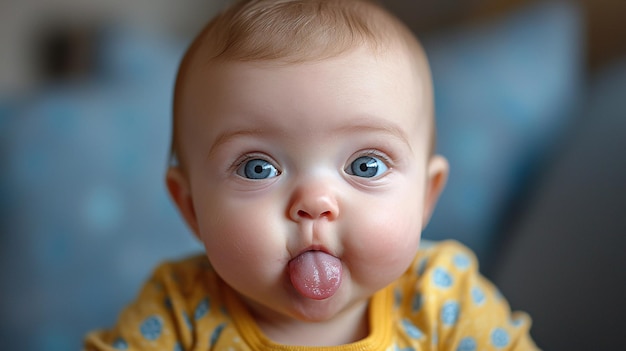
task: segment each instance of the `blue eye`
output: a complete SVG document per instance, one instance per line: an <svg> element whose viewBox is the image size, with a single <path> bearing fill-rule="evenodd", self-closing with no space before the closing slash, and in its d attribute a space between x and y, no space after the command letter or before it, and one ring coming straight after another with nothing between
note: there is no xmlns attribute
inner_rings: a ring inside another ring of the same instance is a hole
<svg viewBox="0 0 626 351"><path fill-rule="evenodd" d="M387 171L388 169L387 165L381 160L378 158L370 156L361 156L355 160L350 164L348 173L359 177L368 178L376 177L381 175Z"/></svg>
<svg viewBox="0 0 626 351"><path fill-rule="evenodd" d="M269 162L265 160L261 159L251 159L242 164L237 170L237 174L243 177L256 180L261 179L266 179L278 176L279 172L275 166Z"/></svg>

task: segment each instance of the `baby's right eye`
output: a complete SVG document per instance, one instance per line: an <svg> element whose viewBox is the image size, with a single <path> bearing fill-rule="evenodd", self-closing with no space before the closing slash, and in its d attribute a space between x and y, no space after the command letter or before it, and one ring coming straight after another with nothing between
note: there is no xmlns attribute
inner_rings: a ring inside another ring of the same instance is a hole
<svg viewBox="0 0 626 351"><path fill-rule="evenodd" d="M275 177L281 174L274 165L268 161L263 159L251 159L244 162L237 168L236 173L241 176L248 179L257 180L267 179Z"/></svg>

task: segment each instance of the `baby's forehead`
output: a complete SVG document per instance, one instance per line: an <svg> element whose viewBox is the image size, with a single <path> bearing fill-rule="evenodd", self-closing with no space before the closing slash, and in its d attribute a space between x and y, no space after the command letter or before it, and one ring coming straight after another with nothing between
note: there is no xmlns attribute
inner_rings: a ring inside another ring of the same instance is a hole
<svg viewBox="0 0 626 351"><path fill-rule="evenodd" d="M179 103L206 99L207 89L213 92L234 91L262 84L264 80L275 80L276 76L298 78L303 75L313 79L319 78L314 74L327 67L333 67L335 63L345 61L352 62L338 70L336 75L324 76L328 87L334 90L332 86L338 84L341 76L350 73L354 76L380 76L379 72L383 72L386 79L378 81L371 79L367 83L378 84L393 81L391 88L408 87L415 95L407 97L413 100L418 100L423 104L430 104L431 87L430 74L423 52L415 50L411 51L407 47L399 45L388 45L386 50L379 50L370 46L363 46L348 49L331 57L318 58L314 57L296 62L286 61L281 59L271 60L251 60L247 61L223 59L215 60L208 63L201 60L204 56L199 54L194 65L190 66L186 75L181 77L177 91ZM250 75L250 68L257 68L261 71L271 72L269 75ZM367 61L369 65L359 65L360 70L352 69L356 61L362 62ZM351 87L347 90L336 91L344 95L350 95L355 87ZM306 80L298 79L297 84L307 84Z"/></svg>
<svg viewBox="0 0 626 351"><path fill-rule="evenodd" d="M365 52L375 58L392 58L410 63L403 66L414 79L422 81L424 95L421 99L430 106L432 99L429 67L423 49L411 31L394 16L371 2L355 0L260 0L256 1L244 1L220 15L208 24L188 49L179 69L174 98L174 131L173 150L176 151L180 132L181 106L189 94L194 95L188 82L197 80L198 73L217 68L224 64L243 63L270 65L277 67L320 62L345 55L355 50L365 48ZM428 107L428 114L432 116L432 107Z"/></svg>
<svg viewBox="0 0 626 351"><path fill-rule="evenodd" d="M316 114L322 106L334 106L330 111L338 116L337 122L344 116L365 117L382 117L402 111L401 116L413 116L404 120L409 124L402 124L403 128L411 129L424 119L430 104L423 91L431 89L427 72L417 70L409 55L399 50L374 52L369 48L360 48L321 60L292 63L269 61L222 61L200 67L194 73L189 75L185 96L181 96L181 117L190 123L202 116L212 121L213 129L230 123L231 115L237 116L239 121L244 121L242 115L250 119L244 123L248 128L265 128L262 117L267 114L306 118L303 127L317 118ZM187 123L186 131L196 129Z"/></svg>
<svg viewBox="0 0 626 351"><path fill-rule="evenodd" d="M194 75L182 111L183 125L181 134L185 150L224 150L211 145L224 145L231 147L239 144L222 142L238 140L243 144L267 147L282 155L293 149L315 150L325 145L329 151L341 154L357 144L361 147L370 147L374 144L391 145L393 140L401 140L409 149L420 150L425 117L423 99L419 98L421 86L401 67L408 65L406 58L404 64L390 61L400 55L388 55L378 58L365 48L321 61L292 64L278 64L270 62L223 62L202 73Z"/></svg>

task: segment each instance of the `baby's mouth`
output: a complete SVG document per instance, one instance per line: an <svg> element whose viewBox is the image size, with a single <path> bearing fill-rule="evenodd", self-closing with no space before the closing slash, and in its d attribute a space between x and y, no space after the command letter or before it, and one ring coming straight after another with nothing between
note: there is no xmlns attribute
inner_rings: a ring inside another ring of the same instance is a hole
<svg viewBox="0 0 626 351"><path fill-rule="evenodd" d="M289 261L288 270L291 282L295 289L304 297L317 300L323 300L331 297L337 292L342 280L342 263L338 258L322 251L312 250L306 251Z"/></svg>

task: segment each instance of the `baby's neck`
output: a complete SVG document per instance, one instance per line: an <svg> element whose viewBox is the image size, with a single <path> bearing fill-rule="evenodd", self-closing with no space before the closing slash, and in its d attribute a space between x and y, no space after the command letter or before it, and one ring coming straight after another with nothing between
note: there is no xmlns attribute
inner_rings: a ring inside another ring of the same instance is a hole
<svg viewBox="0 0 626 351"><path fill-rule="evenodd" d="M253 317L261 331L271 340L280 344L306 346L334 346L352 343L361 340L368 336L369 332L369 326L368 303L366 301L344 311L331 320L322 322L308 322L302 321L272 313L263 312L253 307L251 311Z"/></svg>

